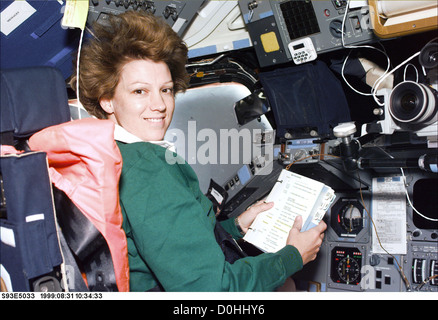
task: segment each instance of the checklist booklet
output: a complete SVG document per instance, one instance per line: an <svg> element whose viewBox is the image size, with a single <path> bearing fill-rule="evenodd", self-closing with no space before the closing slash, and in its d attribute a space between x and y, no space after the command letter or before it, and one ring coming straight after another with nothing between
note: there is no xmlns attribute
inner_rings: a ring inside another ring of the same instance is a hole
<svg viewBox="0 0 438 320"><path fill-rule="evenodd" d="M305 231L319 224L323 217L335 198L334 190L322 183L313 179L283 169L270 193L266 199L266 202L274 202L274 207L269 210L259 214L244 237L244 240L252 244L264 252L276 252L285 246L287 238L297 216L300 215L303 217L303 223L301 231Z"/></svg>

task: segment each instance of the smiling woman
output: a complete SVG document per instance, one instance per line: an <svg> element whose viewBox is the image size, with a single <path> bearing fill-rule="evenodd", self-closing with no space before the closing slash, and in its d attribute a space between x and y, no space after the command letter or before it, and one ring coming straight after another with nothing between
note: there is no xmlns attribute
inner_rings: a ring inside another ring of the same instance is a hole
<svg viewBox="0 0 438 320"><path fill-rule="evenodd" d="M172 91L173 95L179 92L185 91L188 85L189 77L185 68L187 60L187 48L180 38L162 19L158 19L152 15L129 11L123 14L112 17L104 26L96 22L93 26L93 37L86 42L81 51L79 80L74 69L70 84L72 88L76 88L76 81L79 81L79 100L90 114L100 119L108 119L108 114L100 102L113 100L117 89L121 89L118 83L123 80L122 75L127 78L128 72L124 69L128 68L129 62L138 61L131 66L136 67L139 61L146 60L157 63L162 68L167 65L167 75L170 75L165 87L161 88L166 92ZM131 78L133 87L128 87L133 92L142 93L146 88L141 86L144 80L139 70L137 70L137 80Z"/></svg>
<svg viewBox="0 0 438 320"><path fill-rule="evenodd" d="M101 107L107 114L108 118L124 128L129 132L144 141L159 141L163 139L172 119L175 103L173 92L173 82L168 66L163 62L155 62L147 59L145 60L133 60L125 64L121 70L120 79L112 99L105 98L100 100Z"/></svg>

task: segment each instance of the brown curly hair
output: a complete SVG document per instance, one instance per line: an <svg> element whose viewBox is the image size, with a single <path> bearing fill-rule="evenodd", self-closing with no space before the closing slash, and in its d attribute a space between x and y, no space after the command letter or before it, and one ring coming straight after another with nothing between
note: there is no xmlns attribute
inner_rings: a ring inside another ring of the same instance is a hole
<svg viewBox="0 0 438 320"><path fill-rule="evenodd" d="M122 67L130 61L140 59L147 59L157 62L165 62L171 72L175 93L185 91L188 86L189 77L185 68L188 49L181 39L164 20L146 12L129 11L115 16L110 16L107 24L94 23L92 32L94 37L85 43L81 51L79 69L79 97L82 104L89 113L101 119L107 118L107 114L101 107L99 101L104 98L112 99L119 80ZM76 91L76 69L75 66L70 83L72 89Z"/></svg>

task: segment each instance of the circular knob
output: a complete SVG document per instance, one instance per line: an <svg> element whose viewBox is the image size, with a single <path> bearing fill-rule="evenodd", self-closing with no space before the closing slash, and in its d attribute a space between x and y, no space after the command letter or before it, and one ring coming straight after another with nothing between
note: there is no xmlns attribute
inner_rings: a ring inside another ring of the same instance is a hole
<svg viewBox="0 0 438 320"><path fill-rule="evenodd" d="M334 135L339 138L344 138L353 135L356 131L356 127L354 123L355 122L350 122L346 123L342 123L336 126L333 130Z"/></svg>
<svg viewBox="0 0 438 320"><path fill-rule="evenodd" d="M342 36L342 21L338 20L332 20L329 25L329 30L333 37L337 38L341 38ZM344 27L344 35L345 33L345 25Z"/></svg>

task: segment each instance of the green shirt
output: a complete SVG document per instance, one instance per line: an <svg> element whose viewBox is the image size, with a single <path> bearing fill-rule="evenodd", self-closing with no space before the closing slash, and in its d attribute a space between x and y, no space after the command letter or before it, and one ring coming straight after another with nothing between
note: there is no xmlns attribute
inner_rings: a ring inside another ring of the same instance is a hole
<svg viewBox="0 0 438 320"><path fill-rule="evenodd" d="M214 236L215 216L211 203L199 188L199 182L193 169L186 163L169 164L166 160L166 148L149 143L141 142L126 144L117 142L124 160L120 182L120 202L124 219L123 226L127 236L130 273L130 291L146 291L156 286L158 281L166 291L209 291L213 292L226 291L271 291L284 283L285 279L302 268L302 259L297 249L292 246L287 246L276 253L265 253L255 257L246 257L231 264L225 261L224 255ZM223 227L237 239L239 235L232 219L222 222ZM172 158L177 156L171 152Z"/></svg>

